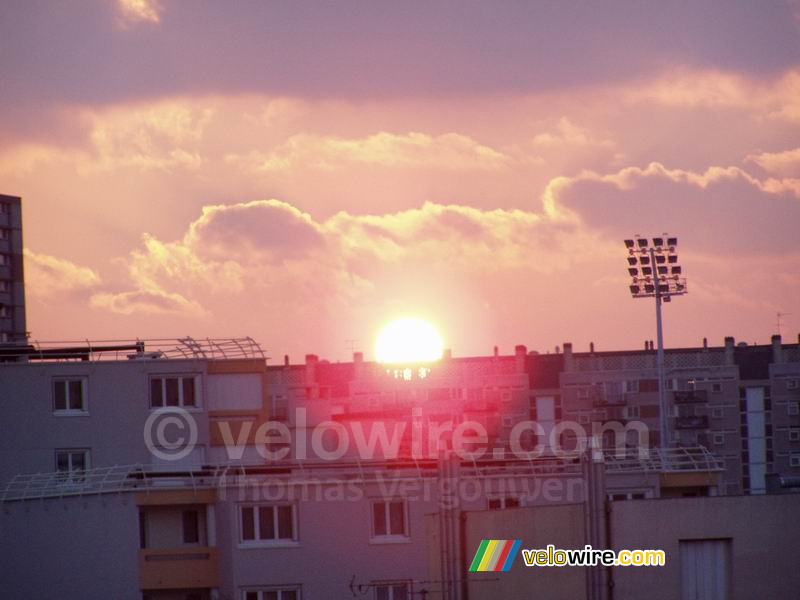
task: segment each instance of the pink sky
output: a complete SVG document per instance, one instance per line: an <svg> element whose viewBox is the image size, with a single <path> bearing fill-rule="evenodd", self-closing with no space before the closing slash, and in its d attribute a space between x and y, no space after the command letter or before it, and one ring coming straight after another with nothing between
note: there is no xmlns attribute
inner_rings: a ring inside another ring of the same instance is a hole
<svg viewBox="0 0 800 600"><path fill-rule="evenodd" d="M276 358L313 352L334 360L349 358L350 340L369 357L380 325L404 314L425 317L438 326L455 355L484 354L520 343L544 353L569 340L581 351L593 340L599 349L637 348L654 336L653 303L629 298L623 238L667 231L680 237L680 256L691 291L666 307L667 346L721 344L725 334L750 342L767 343L781 311L784 337L796 339L800 323L800 10L793 2L606 3L464 2L222 3L100 0L93 2L6 2L0 10L0 193L23 196L29 328L35 340L184 336L253 336Z"/></svg>

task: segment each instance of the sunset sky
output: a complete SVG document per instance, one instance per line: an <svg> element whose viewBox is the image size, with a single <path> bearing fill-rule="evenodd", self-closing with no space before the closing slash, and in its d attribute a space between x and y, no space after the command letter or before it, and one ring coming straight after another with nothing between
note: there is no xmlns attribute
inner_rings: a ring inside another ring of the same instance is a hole
<svg viewBox="0 0 800 600"><path fill-rule="evenodd" d="M372 357L373 340L382 324L399 316L420 316L435 324L455 356L511 351L517 342L544 353L569 340L578 350L636 348L655 336L653 301L630 299L623 238L667 232L677 235L690 293L665 306L667 346L721 344L724 336L767 344L781 312L784 338L797 339L800 322L800 4L793 2L614 2L454 1L226 2L123 0L3 1L0 8L0 193L23 196L28 323L34 340L252 335L279 361L286 352L296 361L309 351L333 360L347 360L352 346Z"/></svg>

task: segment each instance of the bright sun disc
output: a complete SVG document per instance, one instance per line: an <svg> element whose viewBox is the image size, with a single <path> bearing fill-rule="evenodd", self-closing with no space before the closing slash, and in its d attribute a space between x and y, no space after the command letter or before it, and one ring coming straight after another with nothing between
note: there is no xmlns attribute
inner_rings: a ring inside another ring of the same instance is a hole
<svg viewBox="0 0 800 600"><path fill-rule="evenodd" d="M395 364L402 363L413 363L434 361L441 358L443 350L442 338L434 326L420 318L407 317L395 320L387 324L378 335L375 345L375 357L378 362Z"/></svg>

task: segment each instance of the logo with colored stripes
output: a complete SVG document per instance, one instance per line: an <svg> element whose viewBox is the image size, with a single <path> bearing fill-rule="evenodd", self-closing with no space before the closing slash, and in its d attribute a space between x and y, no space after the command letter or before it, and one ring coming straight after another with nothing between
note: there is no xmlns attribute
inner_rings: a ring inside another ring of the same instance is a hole
<svg viewBox="0 0 800 600"><path fill-rule="evenodd" d="M470 567L469 571L509 571L515 557L521 544L521 540L483 540L480 545L478 550Z"/></svg>

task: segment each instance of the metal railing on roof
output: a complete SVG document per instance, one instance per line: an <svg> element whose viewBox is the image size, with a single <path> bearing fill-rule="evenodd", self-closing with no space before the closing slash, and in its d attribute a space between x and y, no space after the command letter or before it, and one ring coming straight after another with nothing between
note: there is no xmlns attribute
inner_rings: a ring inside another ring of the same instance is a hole
<svg viewBox="0 0 800 600"><path fill-rule="evenodd" d="M237 485L266 478L279 479L289 485L298 484L334 482L372 483L394 479L433 480L440 476L440 462L436 459L361 460L357 457L333 461L313 460L285 460L252 464L237 463L188 465L172 470L141 464L100 467L71 473L57 472L17 475L7 483L0 494L0 503L17 501L171 489L211 489ZM657 472L686 471L706 472L723 470L723 463L703 447L664 450L652 449L648 458L638 458L638 449L622 458L606 451L604 463L607 473L652 471ZM581 475L580 458L543 458L526 460L514 457L502 460L461 460L458 476L465 479L484 479L530 477L549 475Z"/></svg>
<svg viewBox="0 0 800 600"><path fill-rule="evenodd" d="M154 338L126 340L97 340L41 341L35 340L26 345L0 346L0 360L74 361L122 360L185 359L267 359L266 355L260 345L252 337L232 338L194 338L188 336L181 338Z"/></svg>
<svg viewBox="0 0 800 600"><path fill-rule="evenodd" d="M703 446L695 447L669 448L648 448L646 457L640 456L639 448L631 448L625 449L620 453L615 449L604 449L603 458L607 472L632 471L680 472L691 471L707 472L724 470L724 461L713 454Z"/></svg>

